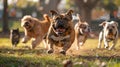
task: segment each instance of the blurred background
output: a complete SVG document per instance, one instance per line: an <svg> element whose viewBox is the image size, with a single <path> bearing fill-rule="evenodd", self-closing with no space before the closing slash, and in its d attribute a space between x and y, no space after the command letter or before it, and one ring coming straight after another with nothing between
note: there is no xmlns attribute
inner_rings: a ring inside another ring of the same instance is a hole
<svg viewBox="0 0 120 67"><path fill-rule="evenodd" d="M120 0L0 0L0 37L8 36L6 35L9 34L10 29L17 28L19 28L21 33L22 31L23 33L23 30L20 25L20 19L25 15L33 15L31 16L36 17L40 19L41 21L42 19L42 15L46 13L46 14L50 15L49 10L55 10L61 12L59 13L64 12L65 12L70 9L72 9L74 10L74 14L72 15L76 15L77 13L81 14L79 15L90 24L90 26L95 34L97 35L99 32L101 28L101 27L98 26L102 21L107 20L114 20L118 22L120 26ZM119 26L119 30L120 28Z"/></svg>

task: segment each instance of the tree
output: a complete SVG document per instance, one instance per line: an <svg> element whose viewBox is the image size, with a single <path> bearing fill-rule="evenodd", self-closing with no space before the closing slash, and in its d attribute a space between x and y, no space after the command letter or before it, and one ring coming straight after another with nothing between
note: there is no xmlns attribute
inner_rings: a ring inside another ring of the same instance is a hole
<svg viewBox="0 0 120 67"><path fill-rule="evenodd" d="M74 1L77 7L78 7L79 13L82 17L82 18L88 22L92 21L91 20L92 9L95 7L100 0L76 0Z"/></svg>
<svg viewBox="0 0 120 67"><path fill-rule="evenodd" d="M2 32L4 33L8 33L9 32L8 21L8 12L7 8L8 10L8 5L7 0L3 0L4 5L3 14L3 25Z"/></svg>
<svg viewBox="0 0 120 67"><path fill-rule="evenodd" d="M57 8L61 0L39 0L39 2L41 9L42 14L46 13L49 14L49 10L59 10Z"/></svg>
<svg viewBox="0 0 120 67"><path fill-rule="evenodd" d="M118 6L115 4L113 0L109 0L108 4L105 6L106 7L104 8L110 12L110 19L114 19L117 18Z"/></svg>

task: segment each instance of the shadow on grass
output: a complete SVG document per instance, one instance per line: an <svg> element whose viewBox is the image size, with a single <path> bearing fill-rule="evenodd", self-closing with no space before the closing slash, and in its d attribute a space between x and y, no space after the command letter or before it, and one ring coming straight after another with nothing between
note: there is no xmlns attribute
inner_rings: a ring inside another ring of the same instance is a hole
<svg viewBox="0 0 120 67"><path fill-rule="evenodd" d="M60 66L58 62L59 61L56 61L53 57L52 55L51 57L47 54L45 49L32 49L34 50L26 49L18 49L4 48L0 48L0 67L47 67L45 66L52 67L57 67L55 66L59 67Z"/></svg>

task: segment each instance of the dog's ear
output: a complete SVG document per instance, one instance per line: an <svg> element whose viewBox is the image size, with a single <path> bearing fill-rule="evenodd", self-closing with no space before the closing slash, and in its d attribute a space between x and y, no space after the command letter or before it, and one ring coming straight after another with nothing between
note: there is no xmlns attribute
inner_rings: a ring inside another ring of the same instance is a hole
<svg viewBox="0 0 120 67"><path fill-rule="evenodd" d="M69 10L66 12L66 16L67 14L70 18L71 20L72 18L72 16L73 10Z"/></svg>
<svg viewBox="0 0 120 67"><path fill-rule="evenodd" d="M79 23L83 23L85 21L83 21L81 16L78 14L77 13L78 20L79 18Z"/></svg>
<svg viewBox="0 0 120 67"><path fill-rule="evenodd" d="M113 21L116 26L118 27L118 22L114 21Z"/></svg>
<svg viewBox="0 0 120 67"><path fill-rule="evenodd" d="M50 12L52 16L53 17L59 14L55 11L54 10L50 10Z"/></svg>
<svg viewBox="0 0 120 67"><path fill-rule="evenodd" d="M99 26L103 26L103 28L106 24L106 21L105 21L100 24L99 25Z"/></svg>
<svg viewBox="0 0 120 67"><path fill-rule="evenodd" d="M78 20L79 18L79 23L81 23L81 18L79 14L77 14Z"/></svg>

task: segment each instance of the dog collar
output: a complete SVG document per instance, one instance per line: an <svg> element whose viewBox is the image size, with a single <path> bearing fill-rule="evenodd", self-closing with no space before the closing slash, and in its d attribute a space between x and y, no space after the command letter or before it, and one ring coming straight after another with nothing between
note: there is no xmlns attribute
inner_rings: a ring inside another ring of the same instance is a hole
<svg viewBox="0 0 120 67"><path fill-rule="evenodd" d="M70 35L57 37L54 35L52 35L51 38L55 41L60 41L65 39L70 38Z"/></svg>

